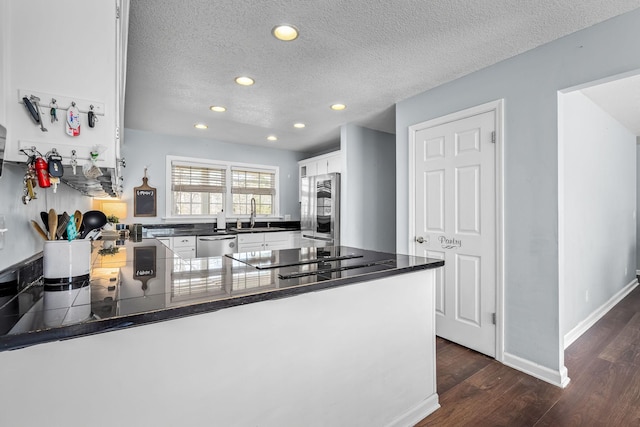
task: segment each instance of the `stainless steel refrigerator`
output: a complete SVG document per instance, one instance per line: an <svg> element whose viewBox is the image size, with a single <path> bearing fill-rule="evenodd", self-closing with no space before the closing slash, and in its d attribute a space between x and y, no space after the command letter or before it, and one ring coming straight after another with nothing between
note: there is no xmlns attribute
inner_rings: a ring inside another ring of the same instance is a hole
<svg viewBox="0 0 640 427"><path fill-rule="evenodd" d="M301 220L302 242L303 247L313 246L317 247L332 246L339 246L340 236L340 173L331 173L330 174L306 177L301 179Z"/></svg>

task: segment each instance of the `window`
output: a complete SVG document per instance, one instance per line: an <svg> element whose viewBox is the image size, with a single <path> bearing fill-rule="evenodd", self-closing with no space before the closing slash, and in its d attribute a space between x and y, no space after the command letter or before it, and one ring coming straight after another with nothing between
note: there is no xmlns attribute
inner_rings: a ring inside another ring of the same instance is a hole
<svg viewBox="0 0 640 427"><path fill-rule="evenodd" d="M176 216L187 215L212 215L221 211L224 207L224 198L226 191L226 169L222 167L209 167L184 164L177 162L172 162L171 170L172 206L171 213Z"/></svg>
<svg viewBox="0 0 640 427"><path fill-rule="evenodd" d="M262 170L264 171L232 168L232 187L231 187L233 211L233 215L246 215L251 213L251 199L254 199L256 204L256 213L259 215L274 215L275 183L275 175L274 171Z"/></svg>
<svg viewBox="0 0 640 427"><path fill-rule="evenodd" d="M168 178L167 187L171 189L167 197L167 209L168 215L173 217L190 216L210 217L224 210L228 216L249 216L251 212L251 200L254 199L256 204L256 214L263 216L277 216L279 202L277 196L278 168L258 165L231 164L223 162L208 162L197 159L167 156L167 166Z"/></svg>

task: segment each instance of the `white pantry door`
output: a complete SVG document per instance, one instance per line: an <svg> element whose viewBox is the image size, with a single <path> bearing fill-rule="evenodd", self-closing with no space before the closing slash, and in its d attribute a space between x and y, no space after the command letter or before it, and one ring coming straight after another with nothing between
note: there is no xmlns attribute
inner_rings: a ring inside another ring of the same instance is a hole
<svg viewBox="0 0 640 427"><path fill-rule="evenodd" d="M496 111L490 111L414 132L415 156L415 255L445 259L445 267L440 270L437 276L436 301L436 335L493 357L496 355L496 329L495 322L496 300L496 228L495 146Z"/></svg>

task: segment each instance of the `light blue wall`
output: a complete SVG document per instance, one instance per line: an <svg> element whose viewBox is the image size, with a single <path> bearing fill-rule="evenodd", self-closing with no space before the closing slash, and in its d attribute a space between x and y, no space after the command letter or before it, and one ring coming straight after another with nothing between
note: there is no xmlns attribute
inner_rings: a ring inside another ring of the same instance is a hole
<svg viewBox="0 0 640 427"><path fill-rule="evenodd" d="M290 214L293 220L299 220L300 216L298 194L299 175L297 161L305 157L302 153L271 148L228 143L197 138L158 134L144 131L125 129L124 141L122 152L125 159L123 200L128 204L127 218L120 222L149 224L161 223L165 213L165 195L166 185L165 180L166 156L170 155L235 162L275 166L279 166L280 182L280 215ZM145 167L147 167L148 184L157 189L157 217L133 217L133 188L141 185ZM234 217L227 215L228 220Z"/></svg>
<svg viewBox="0 0 640 427"><path fill-rule="evenodd" d="M346 125L341 128L342 171L346 172L342 174L341 215L341 244L356 247L387 252L395 252L395 224L396 220L395 203L395 136L390 134L354 125Z"/></svg>
<svg viewBox="0 0 640 427"><path fill-rule="evenodd" d="M558 271L558 119L557 94L559 90L640 68L640 9L581 31L398 103L396 108L397 202L398 209L397 248L399 252L408 253L409 240L408 229L408 126L498 99L505 99L504 169L505 249L505 352L558 372L562 369L563 352L560 325L560 295Z"/></svg>
<svg viewBox="0 0 640 427"><path fill-rule="evenodd" d="M561 137L560 142L561 236L561 277L564 277L563 332L564 336L578 326L614 296L635 280L636 258L636 136L579 91L560 96Z"/></svg>

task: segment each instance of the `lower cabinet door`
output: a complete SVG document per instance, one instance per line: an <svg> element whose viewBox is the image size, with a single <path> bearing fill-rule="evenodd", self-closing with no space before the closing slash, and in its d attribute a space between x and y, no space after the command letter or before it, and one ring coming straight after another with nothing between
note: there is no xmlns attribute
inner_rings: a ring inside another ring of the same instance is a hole
<svg viewBox="0 0 640 427"><path fill-rule="evenodd" d="M194 258L195 256L195 248L174 248L173 250L175 254L176 254L182 258L188 259L189 258Z"/></svg>
<svg viewBox="0 0 640 427"><path fill-rule="evenodd" d="M243 252L256 252L265 250L263 244L264 243L238 243L238 252L242 253Z"/></svg>

